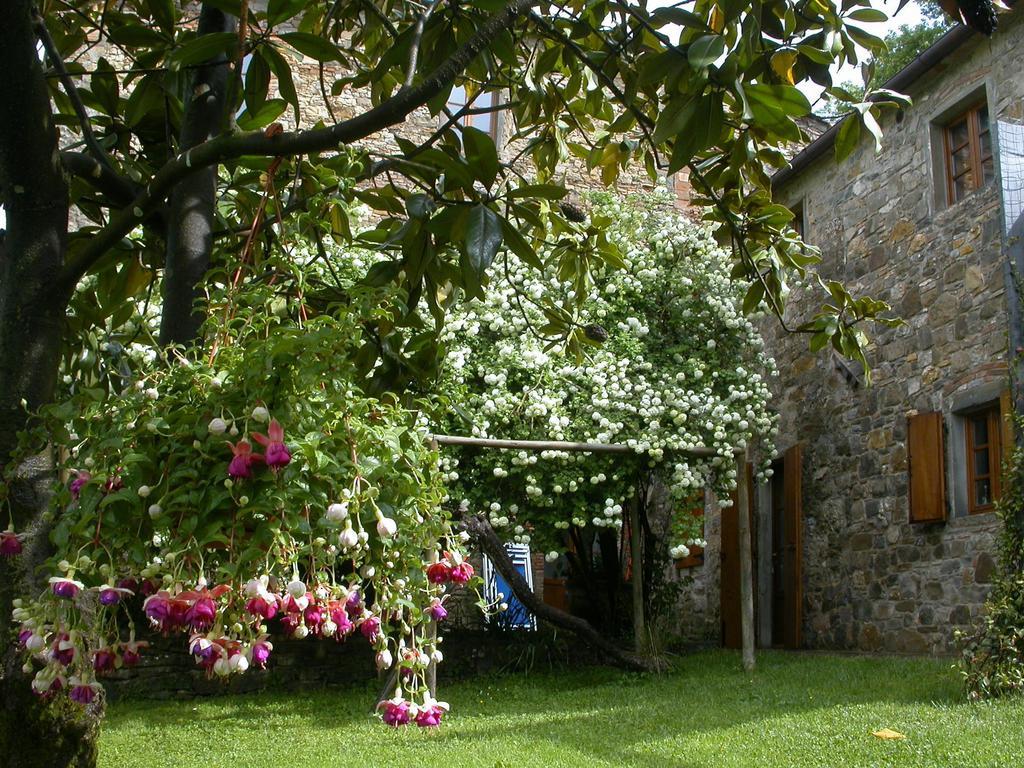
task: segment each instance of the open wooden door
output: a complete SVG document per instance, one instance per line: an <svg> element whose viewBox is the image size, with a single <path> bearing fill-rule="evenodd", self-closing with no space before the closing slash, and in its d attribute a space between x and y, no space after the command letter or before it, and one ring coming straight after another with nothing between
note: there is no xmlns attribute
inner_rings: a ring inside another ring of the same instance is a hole
<svg viewBox="0 0 1024 768"><path fill-rule="evenodd" d="M801 647L802 607L803 598L802 586L802 446L797 444L786 451L783 458L783 496L784 506L782 512L784 523L783 529L782 576L784 595L781 606L782 616L782 645L789 650Z"/></svg>
<svg viewBox="0 0 1024 768"><path fill-rule="evenodd" d="M721 634L723 648L740 649L742 645L742 628L740 586L740 568L738 522L738 510L734 492L732 505L721 510L720 595ZM756 563L756 526L752 522L751 533L753 557ZM749 493L749 512L751 521L755 520L754 493ZM748 481L753 488L753 464L747 464Z"/></svg>

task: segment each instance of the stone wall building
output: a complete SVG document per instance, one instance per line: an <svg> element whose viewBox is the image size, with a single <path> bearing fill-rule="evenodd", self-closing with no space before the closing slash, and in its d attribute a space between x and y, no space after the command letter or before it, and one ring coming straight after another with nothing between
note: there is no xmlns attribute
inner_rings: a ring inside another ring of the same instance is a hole
<svg viewBox="0 0 1024 768"><path fill-rule="evenodd" d="M999 496L999 463L1008 439L1008 341L1015 298L1008 300L1007 283L1024 182L1024 27L1020 13L1010 13L990 40L957 26L891 81L891 87L913 97L913 106L885 120L881 152L865 137L849 158L837 164L833 154L834 128L809 145L774 180L777 198L797 211L805 240L822 250L821 277L843 281L853 294L865 294L889 302L905 325L870 329L871 386L865 386L863 371L833 353L810 353L805 335L785 335L775 322L766 324L767 342L779 365L776 405L781 421L777 447L787 450L770 484L757 489L756 527L758 628L760 645L942 654L955 650L954 629L968 630L981 613L992 575L999 524L991 503ZM813 314L823 295L816 286L793 289L786 314L793 324Z"/></svg>

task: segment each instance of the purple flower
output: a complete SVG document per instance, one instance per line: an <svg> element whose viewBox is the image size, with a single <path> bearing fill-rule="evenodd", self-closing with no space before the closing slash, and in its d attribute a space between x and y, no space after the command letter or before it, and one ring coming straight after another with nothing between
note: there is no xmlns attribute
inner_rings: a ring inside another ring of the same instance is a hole
<svg viewBox="0 0 1024 768"><path fill-rule="evenodd" d="M93 667L95 671L99 673L113 670L116 665L116 656L112 649L104 648L95 652L93 658Z"/></svg>
<svg viewBox="0 0 1024 768"><path fill-rule="evenodd" d="M380 629L381 623L379 618L371 615L362 621L360 626L360 630L364 637L372 643L376 641L380 635Z"/></svg>
<svg viewBox="0 0 1024 768"><path fill-rule="evenodd" d="M419 708L415 720L416 724L420 727L438 727L444 714L445 710L440 706L436 704Z"/></svg>
<svg viewBox="0 0 1024 768"><path fill-rule="evenodd" d="M439 599L435 599L431 605L426 609L426 613L430 615L435 621L442 621L448 616L448 612L443 605L442 601Z"/></svg>
<svg viewBox="0 0 1024 768"><path fill-rule="evenodd" d="M451 568L450 577L452 582L458 584L465 584L471 579L474 573L473 567L467 562L463 562Z"/></svg>
<svg viewBox="0 0 1024 768"><path fill-rule="evenodd" d="M111 606L120 602L122 598L133 594L131 590L119 587L113 587L108 586L100 588L99 601L103 606Z"/></svg>
<svg viewBox="0 0 1024 768"><path fill-rule="evenodd" d="M188 610L185 616L185 622L195 631L203 631L208 629L213 625L216 614L216 603L211 597L199 597Z"/></svg>
<svg viewBox="0 0 1024 768"><path fill-rule="evenodd" d="M130 641L132 642L122 644L121 648L122 660L123 664L128 667L132 667L138 664L140 660L140 649L149 645L145 642Z"/></svg>
<svg viewBox="0 0 1024 768"><path fill-rule="evenodd" d="M92 475L86 471L79 471L74 480L71 481L69 488L71 495L74 500L78 500L82 489L91 479Z"/></svg>
<svg viewBox="0 0 1024 768"><path fill-rule="evenodd" d="M250 478L252 474L252 465L264 461L264 455L253 453L251 444L243 439L234 444L228 443L232 450L233 456L228 468L229 477L236 480Z"/></svg>
<svg viewBox="0 0 1024 768"><path fill-rule="evenodd" d="M266 620L273 619L277 612L277 605L276 601L268 600L261 596L257 596L247 601L246 606L247 611L253 615Z"/></svg>
<svg viewBox="0 0 1024 768"><path fill-rule="evenodd" d="M361 615L363 608L362 599L358 591L353 591L349 596L345 604L345 609L350 619L354 619Z"/></svg>
<svg viewBox="0 0 1024 768"><path fill-rule="evenodd" d="M51 652L51 658L66 667L71 665L75 659L76 649L68 634L62 632L54 641Z"/></svg>
<svg viewBox="0 0 1024 768"><path fill-rule="evenodd" d="M274 471L287 465L291 459L290 451L284 443L284 434L282 426L276 419L272 419L269 424L267 437L257 432L252 434L253 438L265 449L264 458L266 465Z"/></svg>
<svg viewBox="0 0 1024 768"><path fill-rule="evenodd" d="M167 620L170 614L170 602L167 598L166 593L158 593L147 598L144 603L144 612L153 624L163 627Z"/></svg>
<svg viewBox="0 0 1024 768"><path fill-rule="evenodd" d="M81 583L65 577L53 577L49 580L53 594L61 598L70 599L74 598L83 587Z"/></svg>
<svg viewBox="0 0 1024 768"><path fill-rule="evenodd" d="M254 666L261 669L265 668L271 653L272 647L270 643L261 640L254 643L251 647L251 659Z"/></svg>
<svg viewBox="0 0 1024 768"><path fill-rule="evenodd" d="M88 705L95 699L96 693L95 689L90 685L79 684L72 687L69 694L70 699L82 705Z"/></svg>
<svg viewBox="0 0 1024 768"><path fill-rule="evenodd" d="M407 724L410 720L410 703L400 698L396 698L381 703L378 707L384 710L382 717L383 722L389 726L398 727Z"/></svg>
<svg viewBox="0 0 1024 768"><path fill-rule="evenodd" d="M319 632L321 626L326 619L326 615L324 609L316 603L311 603L303 612L303 616L306 624L313 632Z"/></svg>
<svg viewBox="0 0 1024 768"><path fill-rule="evenodd" d="M9 529L0 533L0 556L7 557L12 557L21 554L23 547L19 537L14 531Z"/></svg>

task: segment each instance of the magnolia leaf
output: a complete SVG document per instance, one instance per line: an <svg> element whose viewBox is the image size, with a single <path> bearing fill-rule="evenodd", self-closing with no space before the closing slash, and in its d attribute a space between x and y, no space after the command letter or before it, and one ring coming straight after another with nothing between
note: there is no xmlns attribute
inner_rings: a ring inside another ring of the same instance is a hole
<svg viewBox="0 0 1024 768"><path fill-rule="evenodd" d="M702 69L711 65L725 53L726 47L724 36L715 34L702 36L693 41L687 49L687 57L691 66L696 69Z"/></svg>
<svg viewBox="0 0 1024 768"><path fill-rule="evenodd" d="M281 39L300 53L318 61L326 62L340 60L342 56L338 47L324 37L304 32L290 32L279 35Z"/></svg>
<svg viewBox="0 0 1024 768"><path fill-rule="evenodd" d="M793 85L794 81L793 68L799 54L794 50L781 50L772 55L771 64L772 69L778 77L790 85Z"/></svg>

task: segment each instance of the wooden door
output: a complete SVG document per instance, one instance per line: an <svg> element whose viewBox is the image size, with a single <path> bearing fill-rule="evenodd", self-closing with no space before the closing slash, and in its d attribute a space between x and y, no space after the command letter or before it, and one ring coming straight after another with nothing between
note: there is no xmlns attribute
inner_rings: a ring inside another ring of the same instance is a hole
<svg viewBox="0 0 1024 768"><path fill-rule="evenodd" d="M738 649L742 647L742 635L740 589L740 573L738 519L738 511L735 492L733 492L733 505L721 510L720 591L721 634L723 648ZM752 464L747 464L748 481L750 485L748 512L751 523L750 528L753 558L756 564L756 538L755 509L752 477L753 473Z"/></svg>
<svg viewBox="0 0 1024 768"><path fill-rule="evenodd" d="M783 600L781 605L782 621L782 643L785 648L794 649L801 647L802 606L802 447L798 444L786 451L783 458L783 542L782 563Z"/></svg>

